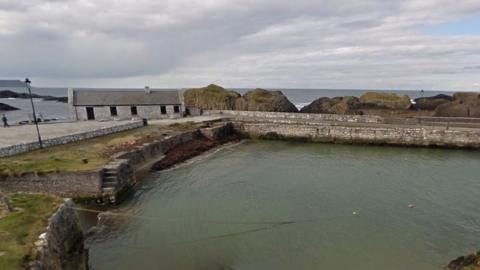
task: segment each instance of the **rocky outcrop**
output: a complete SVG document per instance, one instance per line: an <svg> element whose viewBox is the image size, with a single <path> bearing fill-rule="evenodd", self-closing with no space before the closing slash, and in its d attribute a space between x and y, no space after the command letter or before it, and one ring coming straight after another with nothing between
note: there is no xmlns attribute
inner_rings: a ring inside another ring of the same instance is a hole
<svg viewBox="0 0 480 270"><path fill-rule="evenodd" d="M480 270L480 254L478 251L476 254L472 254L465 256L458 257L458 258L452 261L447 265L446 269L449 270Z"/></svg>
<svg viewBox="0 0 480 270"><path fill-rule="evenodd" d="M455 93L453 96L453 101L448 103L440 104L435 110L435 116L444 117L480 117L480 93Z"/></svg>
<svg viewBox="0 0 480 270"><path fill-rule="evenodd" d="M365 106L369 106L373 109L386 109L403 110L408 110L411 106L410 98L406 95L400 96L396 94L392 93L367 92L360 97L360 102Z"/></svg>
<svg viewBox="0 0 480 270"><path fill-rule="evenodd" d="M448 95L440 94L435 96L429 97L425 97L414 99L415 103L413 106L414 109L419 110L435 110L439 105L447 103L453 101L453 97Z"/></svg>
<svg viewBox="0 0 480 270"><path fill-rule="evenodd" d="M272 91L261 89L256 89L246 93L241 97L236 100L235 110L252 111L257 111L280 112L297 112L298 110L295 105L291 103L281 91Z"/></svg>
<svg viewBox="0 0 480 270"><path fill-rule="evenodd" d="M2 90L4 91L0 91L0 98L16 98L25 99L30 98L30 95L26 93L19 93L8 90ZM33 99L34 98L38 98L49 101L54 101L66 103L69 99L67 97L63 97L45 96L36 94L32 94Z"/></svg>
<svg viewBox="0 0 480 270"><path fill-rule="evenodd" d="M301 109L300 112L305 113L336 114L349 114L353 115L362 114L367 114L382 115L408 111L411 106L410 98L407 96L400 96L390 93L385 93L367 92L359 98L350 96L330 98L324 97L318 99Z"/></svg>
<svg viewBox="0 0 480 270"><path fill-rule="evenodd" d="M36 260L30 263L30 269L40 270L47 269L78 269L78 263L83 262L77 258L83 254L83 247L84 235L80 225L80 221L76 210L74 209L75 205L72 200L68 199L59 208L55 214L50 219L46 232L40 235L39 239L35 244L35 250L32 252L36 255Z"/></svg>
<svg viewBox="0 0 480 270"><path fill-rule="evenodd" d="M333 98L323 97L316 100L301 109L300 112L305 113L333 114L356 114L355 110L361 107L359 99L355 97L351 96L347 96L345 97L337 97Z"/></svg>
<svg viewBox="0 0 480 270"><path fill-rule="evenodd" d="M219 86L213 84L203 88L192 89L185 91L184 96L185 106L196 108L203 110L235 110L258 111L285 112L298 112L297 108L285 97L281 91L272 91L261 89L257 89L247 92L242 96L237 92L227 90Z"/></svg>
<svg viewBox="0 0 480 270"><path fill-rule="evenodd" d="M229 91L217 85L212 84L208 86L203 88L192 89L185 91L184 96L185 105L188 107L193 107L204 110L234 110L236 101L240 96L240 94L234 91Z"/></svg>
<svg viewBox="0 0 480 270"><path fill-rule="evenodd" d="M19 110L18 108L8 105L9 104L0 103L0 111L10 111Z"/></svg>

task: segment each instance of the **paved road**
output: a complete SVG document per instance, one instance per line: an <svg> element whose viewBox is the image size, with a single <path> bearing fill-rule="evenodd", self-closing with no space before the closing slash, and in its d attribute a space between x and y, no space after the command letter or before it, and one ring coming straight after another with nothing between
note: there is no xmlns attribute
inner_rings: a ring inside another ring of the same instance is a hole
<svg viewBox="0 0 480 270"><path fill-rule="evenodd" d="M40 132L43 139L49 139L73 134L121 125L128 123L132 121L106 121L102 122L96 121L78 121L80 122L57 123L51 123L39 125ZM21 125L19 126L14 126L7 128L0 128L0 148L12 145L37 141L37 133L34 125ZM155 120L149 121L149 124L154 125L167 125L191 121L196 122L211 121L223 118L222 117L216 116L202 116L198 117L194 117L177 119Z"/></svg>

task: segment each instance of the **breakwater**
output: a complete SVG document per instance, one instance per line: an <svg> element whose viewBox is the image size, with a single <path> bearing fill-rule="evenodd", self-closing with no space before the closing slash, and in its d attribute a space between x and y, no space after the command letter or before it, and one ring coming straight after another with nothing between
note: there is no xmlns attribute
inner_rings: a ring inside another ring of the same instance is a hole
<svg viewBox="0 0 480 270"><path fill-rule="evenodd" d="M321 114L284 113L266 112L227 111L210 111L206 114L219 114L230 116L235 123L236 130L250 137L269 139L296 139L317 142L398 145L409 146L428 146L458 148L480 148L480 128L477 119L447 118L434 117L430 118L415 118L393 119L367 115L343 115Z"/></svg>

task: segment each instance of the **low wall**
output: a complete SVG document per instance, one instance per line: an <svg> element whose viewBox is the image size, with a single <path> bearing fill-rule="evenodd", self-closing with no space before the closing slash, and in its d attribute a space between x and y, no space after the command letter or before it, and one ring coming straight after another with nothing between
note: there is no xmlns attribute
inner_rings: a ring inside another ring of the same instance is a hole
<svg viewBox="0 0 480 270"><path fill-rule="evenodd" d="M132 150L127 152L122 152L116 155L114 159L121 159L128 160L130 165L136 167L163 154L173 147L179 144L187 142L192 140L196 137L197 133L196 131L192 132L186 132L172 136L167 137L163 140L144 144L141 146L139 146Z"/></svg>
<svg viewBox="0 0 480 270"><path fill-rule="evenodd" d="M133 129L138 128L143 126L143 121L136 121L131 123L100 129L79 133L64 136L60 137L42 140L43 147L45 148L69 143L93 138ZM35 150L40 148L39 142L31 142L28 143L13 145L6 147L0 149L0 157L6 157L15 155Z"/></svg>
<svg viewBox="0 0 480 270"><path fill-rule="evenodd" d="M402 126L396 127L384 125L357 126L325 125L284 124L274 123L238 122L235 126L238 131L250 136L276 139L287 138L322 142L343 143L380 144L417 146L433 146L459 148L480 148L480 129L474 130L463 129L465 130L439 129L429 127L411 126L413 127Z"/></svg>
<svg viewBox="0 0 480 270"><path fill-rule="evenodd" d="M297 113L270 112L250 111L219 110L210 110L208 111L204 111L203 115L228 115L236 117L254 118L271 119L289 119L298 120L321 121L337 121L341 122L362 123L381 123L383 120L383 118L379 116L369 115L351 115L329 114L319 114Z"/></svg>
<svg viewBox="0 0 480 270"><path fill-rule="evenodd" d="M103 171L115 171L115 180L107 185L102 185L101 190L102 196L101 200L103 204L116 204L124 198L124 193L134 186L137 180L137 176L141 176L142 171L150 170L150 166L165 154L168 150L177 145L193 140L198 134L198 132L185 132L183 133L168 137L163 140L144 144L129 151L118 153L111 162L103 167Z"/></svg>
<svg viewBox="0 0 480 270"><path fill-rule="evenodd" d="M49 220L46 232L41 234L35 244L35 250L32 252L36 255L36 259L29 264L31 270L66 269L78 269L83 260L77 258L82 256L83 248L84 235L82 231L79 218L75 209L75 205L71 199L67 199L58 209Z"/></svg>
<svg viewBox="0 0 480 270"><path fill-rule="evenodd" d="M11 176L4 178L0 178L0 190L7 192L29 192L51 194L63 197L94 197L101 194L101 189L103 173L101 169L82 172L62 172L38 174L27 174L20 176Z"/></svg>

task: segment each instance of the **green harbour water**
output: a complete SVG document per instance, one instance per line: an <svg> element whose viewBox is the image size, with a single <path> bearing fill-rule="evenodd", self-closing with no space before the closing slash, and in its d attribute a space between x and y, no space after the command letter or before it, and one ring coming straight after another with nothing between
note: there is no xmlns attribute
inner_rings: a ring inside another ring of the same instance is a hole
<svg viewBox="0 0 480 270"><path fill-rule="evenodd" d="M480 250L480 151L320 144L268 141L249 141L239 145L227 147L196 159L174 169L149 175L136 190L133 196L111 215L103 215L100 220L103 229L89 241L91 268L97 270L132 269L207 270L300 269L344 269L367 270L442 269L452 258Z"/></svg>

